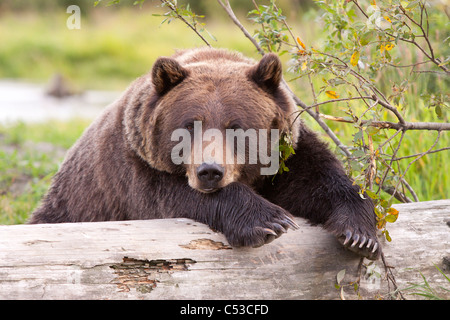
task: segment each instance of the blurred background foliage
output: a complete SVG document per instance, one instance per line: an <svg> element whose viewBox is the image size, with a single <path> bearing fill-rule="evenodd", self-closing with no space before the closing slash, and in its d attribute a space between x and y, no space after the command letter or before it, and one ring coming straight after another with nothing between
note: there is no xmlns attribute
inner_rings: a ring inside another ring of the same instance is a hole
<svg viewBox="0 0 450 320"><path fill-rule="evenodd" d="M95 7L94 0L1 0L0 5L0 79L14 79L46 85L55 73L61 73L80 92L93 89L123 91L132 80L148 71L157 57L173 54L174 50L205 45L198 36L178 20L161 25L163 18L153 15L165 12L160 6L160 1L147 0L141 5L134 5L135 0L122 0L119 5L108 6L106 0ZM72 145L90 123L91 119L73 119L69 121L49 120L43 123L2 122L0 117L0 224L23 223L39 202L64 156L64 152ZM213 46L236 50L256 59L260 57L254 47L232 23L215 0L178 0L179 5L189 3L194 13L204 16L207 30L215 37L216 41L203 34ZM405 178L415 190L421 201L450 198L450 169L448 152L440 152L423 157L411 167ZM311 0L277 0L277 6L282 10L295 34L301 35L303 42L308 46L320 47L325 43L328 35L322 17L323 11ZM405 101L407 117L410 121L440 121L434 111L427 107L420 95L424 92L448 92L448 82L432 75L425 75L411 85ZM426 151L436 139L435 132L415 132L405 139L399 152L398 157ZM231 0L231 4L240 20L251 33L258 28L248 18L247 13L255 8L251 0ZM376 80L378 88L388 91L393 90L393 84L407 76L408 70L395 69L379 76ZM430 18L435 33L434 39L442 40L449 32L449 17L443 14ZM349 124L328 121L328 125L344 143L351 145L354 132ZM312 105L313 99L308 81L304 78L289 82L299 98ZM81 9L81 30L69 30L65 25L70 14L65 11L69 5L78 5ZM330 104L320 107L323 113L346 117L346 104ZM403 57L407 61L417 59L407 47L398 47L396 51L397 57ZM449 8L442 0L430 1L435 10L445 12ZM285 63L285 79L291 80L297 76L287 71L289 54L280 56ZM446 147L450 145L448 134L443 134L436 148ZM313 128L321 132L317 124L304 114L303 119ZM270 1L262 0L257 4L264 4Z"/></svg>
<svg viewBox="0 0 450 320"><path fill-rule="evenodd" d="M161 55L171 55L176 48L184 48L204 45L196 35L188 30L186 26L177 21L168 25L160 26L162 19L151 15L162 12L159 1L146 0L141 6L133 4L133 0L124 0L118 5L101 4L95 7L93 0L67 0L62 1L42 0L35 1L17 0L5 0L0 3L0 38L2 42L0 49L0 78L18 78L36 81L46 81L56 72L62 73L81 88L122 89L124 85L150 68L154 60ZM189 3L193 11L200 15L204 15L209 30L216 38L215 46L231 48L256 57L256 53L245 38L232 26L216 1L196 0L178 2ZM313 10L313 3L309 0L284 0L279 3L295 21L301 22L306 11ZM76 4L81 8L81 30L70 30L66 28L66 21L70 14L66 13L66 7ZM247 13L253 6L252 1L231 1L232 4L244 21Z"/></svg>

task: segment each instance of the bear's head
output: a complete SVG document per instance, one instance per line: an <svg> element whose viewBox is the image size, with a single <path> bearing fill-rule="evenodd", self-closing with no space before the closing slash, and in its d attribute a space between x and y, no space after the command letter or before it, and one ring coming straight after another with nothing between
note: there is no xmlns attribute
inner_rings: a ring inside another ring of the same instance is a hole
<svg viewBox="0 0 450 320"><path fill-rule="evenodd" d="M252 185L261 174L274 174L278 169L278 139L290 134L292 141L297 141L298 124L295 103L282 83L282 65L276 54L266 54L258 63L246 58L239 54L228 51L207 48L183 51L169 58L162 57L155 62L150 75L143 77L130 87L129 91L131 96L125 115L125 125L129 142L134 150L153 168L173 174L186 175L190 186L200 191L210 193L237 181Z"/></svg>

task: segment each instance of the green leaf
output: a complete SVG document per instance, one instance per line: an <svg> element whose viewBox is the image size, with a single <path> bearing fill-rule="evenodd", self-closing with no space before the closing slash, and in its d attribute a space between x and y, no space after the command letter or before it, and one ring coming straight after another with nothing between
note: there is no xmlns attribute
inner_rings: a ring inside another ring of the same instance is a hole
<svg viewBox="0 0 450 320"><path fill-rule="evenodd" d="M369 126L368 128L367 126L366 133L371 136L372 136L377 134L380 130L380 128L374 127ZM369 122L367 123L365 124L367 125ZM371 123L371 120L369 120L370 121Z"/></svg>
<svg viewBox="0 0 450 320"><path fill-rule="evenodd" d="M376 32L372 30L373 31L369 31L363 34L360 39L360 44L363 46L367 45L372 39L375 39L376 33Z"/></svg>
<svg viewBox="0 0 450 320"><path fill-rule="evenodd" d="M381 199L380 204L383 208L387 210L391 205L388 201L384 200L382 200Z"/></svg>
<svg viewBox="0 0 450 320"><path fill-rule="evenodd" d="M357 142L358 142L358 141L363 139L363 132L364 131L360 130L356 133L355 133L354 137L354 141Z"/></svg>
<svg viewBox="0 0 450 320"><path fill-rule="evenodd" d="M369 190L366 190L366 193L370 198L375 200L379 198L379 196L375 193Z"/></svg>
<svg viewBox="0 0 450 320"><path fill-rule="evenodd" d="M390 242L392 241L392 239L389 234L388 230L384 230L384 234L386 238L387 241Z"/></svg>
<svg viewBox="0 0 450 320"><path fill-rule="evenodd" d="M397 220L398 216L399 215L394 215L390 214L385 217L386 222L393 223Z"/></svg>
<svg viewBox="0 0 450 320"><path fill-rule="evenodd" d="M435 111L435 112L439 119L442 119L443 117L442 110L439 104L437 106L436 104Z"/></svg>
<svg viewBox="0 0 450 320"><path fill-rule="evenodd" d="M382 219L384 215L376 206L374 209L374 211L378 218Z"/></svg>
<svg viewBox="0 0 450 320"><path fill-rule="evenodd" d="M416 1L412 1L407 5L406 9L413 9L419 4L419 0L414 0Z"/></svg>
<svg viewBox="0 0 450 320"><path fill-rule="evenodd" d="M352 154L354 157L359 158L364 157L365 155L364 151L359 149L354 151L353 150Z"/></svg>

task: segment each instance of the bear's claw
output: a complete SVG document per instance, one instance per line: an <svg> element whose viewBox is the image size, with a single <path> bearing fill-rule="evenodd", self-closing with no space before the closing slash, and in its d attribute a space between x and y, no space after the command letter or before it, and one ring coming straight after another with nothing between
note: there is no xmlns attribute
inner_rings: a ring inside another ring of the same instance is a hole
<svg viewBox="0 0 450 320"><path fill-rule="evenodd" d="M299 226L291 217L287 216L285 220L286 223L295 230L299 229L300 228Z"/></svg>
<svg viewBox="0 0 450 320"><path fill-rule="evenodd" d="M280 236L282 234L277 234L276 232L271 229L267 228L257 227L256 228L254 228L263 233L264 237L263 236L264 240L263 241L253 246L254 248L259 247L265 244L267 244L271 242Z"/></svg>
<svg viewBox="0 0 450 320"><path fill-rule="evenodd" d="M345 233L340 236L338 236L338 240L347 248L352 251L361 255L371 260L377 260L381 253L381 247L380 247L377 239L371 238L365 235L361 235L355 232L349 231L351 230L346 230Z"/></svg>
<svg viewBox="0 0 450 320"><path fill-rule="evenodd" d="M277 219L276 222L270 223L270 227L254 227L254 232L253 230L254 235L260 235L259 237L257 236L256 239L259 239L251 246L255 248L269 243L281 236L282 234L287 232L287 229L291 228L295 230L299 228L298 224L290 217L286 216L281 220Z"/></svg>
<svg viewBox="0 0 450 320"><path fill-rule="evenodd" d="M272 205L270 208L274 210L267 213L259 215L260 219L253 221L252 225L246 227L241 229L232 228L229 232L224 232L230 245L236 247L258 247L271 242L287 232L288 229L298 229L299 227L292 217L287 212L280 208ZM252 215L256 217L256 214Z"/></svg>

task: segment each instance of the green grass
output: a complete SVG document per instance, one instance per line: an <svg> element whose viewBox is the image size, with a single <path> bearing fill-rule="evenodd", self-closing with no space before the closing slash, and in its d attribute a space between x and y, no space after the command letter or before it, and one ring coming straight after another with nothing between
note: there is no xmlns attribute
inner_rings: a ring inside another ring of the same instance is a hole
<svg viewBox="0 0 450 320"><path fill-rule="evenodd" d="M53 121L43 124L30 124L18 123L11 125L0 125L0 224L13 224L25 222L49 187L52 177L56 172L63 159L66 149L70 147L83 132L89 122L85 120L74 120L67 122L59 122Z"/></svg>
<svg viewBox="0 0 450 320"><path fill-rule="evenodd" d="M423 299L428 300L448 300L450 297L450 291L449 287L450 283L450 279L439 267L435 265L435 267L440 274L443 278L443 282L445 283L445 286L438 286L438 288L432 287L427 280L420 270L419 273L422 279L422 283L411 283L410 286L400 290L406 294L416 296Z"/></svg>

